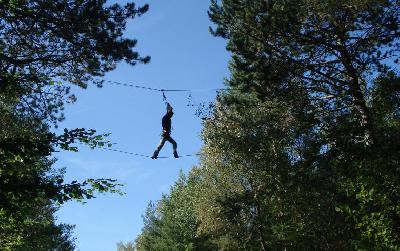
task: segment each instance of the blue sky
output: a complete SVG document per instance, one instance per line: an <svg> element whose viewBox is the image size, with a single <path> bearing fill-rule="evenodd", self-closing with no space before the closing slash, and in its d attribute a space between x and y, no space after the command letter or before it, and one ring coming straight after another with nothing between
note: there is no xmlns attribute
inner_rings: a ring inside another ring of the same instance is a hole
<svg viewBox="0 0 400 251"><path fill-rule="evenodd" d="M161 198L162 193L167 193L170 187L176 180L181 169L186 173L199 162L196 157L162 159L154 160L98 149L92 150L83 146L78 153L68 152L58 153L56 167L67 167L66 179L70 181L91 178L114 178L124 184L123 191L127 194L123 196L109 194L101 195L85 204L70 202L62 206L57 215L60 222L76 225L75 232L77 248L82 251L93 250L99 251L116 250L117 241L132 241L139 234L143 225L141 216L150 200L155 201ZM208 28L211 24L207 15L209 1L191 0L180 1L176 0L162 1L134 1L140 5L148 2L150 9L145 15L130 22L126 33L126 37L139 39L137 49L142 55L149 55L153 58L149 64L132 67L123 63L119 64L116 70L106 75L104 79L158 88L201 89L223 88L223 79L228 76L228 65L229 55L225 48L225 41L209 34ZM100 133L111 133L109 140L117 144L113 147L128 152L151 155L159 141L161 129L161 118L165 112L165 106L160 93L118 86L106 85L102 88L91 86L86 90L73 89L79 100L66 108L66 120L60 124L60 128L94 128ZM195 116L195 108L187 106L188 93L167 93L167 97L174 108L173 127L172 137L177 141L179 154L189 154L196 153L200 150L202 143L199 136L201 131L201 120ZM215 90L192 92L194 103L214 100ZM172 156L172 146L167 142L160 156ZM119 1L122 5L126 1Z"/></svg>

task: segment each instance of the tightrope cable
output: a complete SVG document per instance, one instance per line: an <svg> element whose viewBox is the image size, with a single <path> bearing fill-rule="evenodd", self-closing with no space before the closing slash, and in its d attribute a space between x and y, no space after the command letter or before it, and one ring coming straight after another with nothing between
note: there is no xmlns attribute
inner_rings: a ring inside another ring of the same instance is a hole
<svg viewBox="0 0 400 251"><path fill-rule="evenodd" d="M133 88L146 90L150 91L161 92L162 94L163 100L167 105L168 103L165 93L166 92L188 92L189 94L190 99L191 97L191 92L202 91L216 91L231 90L235 90L237 89L229 88L220 88L198 89L162 89L149 87L141 85L139 85L131 83L124 83L115 81L105 80L103 82L108 84L121 86ZM110 151L117 152L129 155L137 156L145 158L151 158L151 156L149 155L142 154L130 152L112 148L102 147L97 146L96 148L105 150ZM184 157L188 157L197 156L201 155L199 153L195 153L193 154L189 154L179 155L179 158ZM173 158L171 157L160 156L156 158L164 158L162 159Z"/></svg>
<svg viewBox="0 0 400 251"><path fill-rule="evenodd" d="M151 158L151 156L149 155L142 154L125 151L117 149L105 147L94 147L96 148L109 151L117 152L129 155L137 156L145 158ZM197 156L201 155L199 153L195 153L193 154L189 154L179 155L179 158L184 157L188 157ZM156 158L166 159L171 158L173 157L159 156Z"/></svg>
<svg viewBox="0 0 400 251"><path fill-rule="evenodd" d="M105 147L95 146L96 147L91 147L92 149L96 149L94 148L110 151L117 152L129 155L137 156L145 158L151 158L151 156L149 155L142 154L131 152L121 150L109 147ZM201 154L197 153L192 153L194 154L189 154L179 155L179 158L183 157L187 157L198 156ZM173 157L159 156L157 158L167 159ZM87 144L80 142L76 142L77 144L89 146Z"/></svg>
<svg viewBox="0 0 400 251"><path fill-rule="evenodd" d="M151 158L151 156L149 155L140 154L131 152L124 151L116 149L104 147L97 147L97 148L110 151L122 153L124 154L138 156L146 158ZM201 155L197 153L193 154L191 154L179 155L179 158L184 157L188 157ZM173 157L159 156L157 158L167 159Z"/></svg>

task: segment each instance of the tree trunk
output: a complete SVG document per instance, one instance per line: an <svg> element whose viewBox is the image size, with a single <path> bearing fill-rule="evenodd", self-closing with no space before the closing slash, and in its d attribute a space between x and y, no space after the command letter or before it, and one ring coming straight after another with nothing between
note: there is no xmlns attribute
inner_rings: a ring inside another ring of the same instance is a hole
<svg viewBox="0 0 400 251"><path fill-rule="evenodd" d="M375 139L373 133L373 127L371 118L369 110L367 106L359 84L358 79L353 79L350 83L350 91L353 98L354 108L359 112L361 120L361 126L363 127L364 131L364 142L369 146L370 146L374 145L375 141Z"/></svg>
<svg viewBox="0 0 400 251"><path fill-rule="evenodd" d="M257 229L259 233L260 239L261 250L264 251L266 251L266 247L265 240L263 234L263 230L262 221L260 219L260 211L261 211L259 206L257 202L256 203L256 208L257 212L256 219Z"/></svg>
<svg viewBox="0 0 400 251"><path fill-rule="evenodd" d="M373 146L375 143L375 138L373 132L373 128L371 116L364 97L358 77L359 75L357 71L354 67L352 62L351 57L347 49L344 45L344 38L342 37L343 40L341 42L342 47L340 50L341 60L346 70L349 77L349 87L350 95L352 96L354 108L357 110L360 116L360 124L364 131L364 141L367 146Z"/></svg>

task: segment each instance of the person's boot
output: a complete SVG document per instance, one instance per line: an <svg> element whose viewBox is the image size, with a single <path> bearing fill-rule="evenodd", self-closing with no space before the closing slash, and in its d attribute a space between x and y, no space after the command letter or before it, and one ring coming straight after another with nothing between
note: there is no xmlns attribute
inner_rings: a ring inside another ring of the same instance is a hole
<svg viewBox="0 0 400 251"><path fill-rule="evenodd" d="M179 158L177 151L174 151L173 154L175 158Z"/></svg>
<svg viewBox="0 0 400 251"><path fill-rule="evenodd" d="M150 158L154 159L157 159L159 151L158 153L157 149L153 154L154 155Z"/></svg>

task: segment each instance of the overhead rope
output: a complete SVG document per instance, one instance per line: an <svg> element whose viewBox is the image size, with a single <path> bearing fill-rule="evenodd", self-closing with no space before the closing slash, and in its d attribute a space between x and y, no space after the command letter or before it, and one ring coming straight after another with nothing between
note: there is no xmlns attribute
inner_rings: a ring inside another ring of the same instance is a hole
<svg viewBox="0 0 400 251"><path fill-rule="evenodd" d="M240 89L230 88L218 88L198 89L161 89L144 86L128 83L124 83L115 81L111 81L107 80L103 82L113 85L116 85L128 87L132 88L141 89L152 91L163 92L161 93L170 92L191 92L210 91L214 91L233 90L238 90Z"/></svg>
<svg viewBox="0 0 400 251"><path fill-rule="evenodd" d="M162 94L164 103L167 105L168 105L168 103L164 90L162 90Z"/></svg>
<svg viewBox="0 0 400 251"><path fill-rule="evenodd" d="M125 83L114 81L106 80L102 82L104 82L108 84L122 86L139 89L144 89L144 90L160 92L162 93L163 101L168 105L168 101L165 92L188 92L189 94L189 102L193 101L192 100L192 96L191 94L192 92L201 91L214 91L233 90L237 90L233 88L220 88L198 89L161 89L144 86L129 83ZM129 152L121 150L111 148L103 147L96 147L96 148L105 150L110 151L117 152L129 155L137 156L145 158L151 158L151 156L137 153ZM191 154L179 155L179 158L184 157L200 156L199 155L201 154L196 153L195 154ZM171 157L159 156L158 158L168 159L169 158L173 158Z"/></svg>

